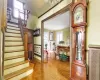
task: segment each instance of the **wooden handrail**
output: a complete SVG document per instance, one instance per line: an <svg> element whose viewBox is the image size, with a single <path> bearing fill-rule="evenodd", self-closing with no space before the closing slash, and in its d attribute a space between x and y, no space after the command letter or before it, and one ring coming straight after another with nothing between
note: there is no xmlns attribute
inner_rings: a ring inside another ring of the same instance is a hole
<svg viewBox="0 0 100 80"><path fill-rule="evenodd" d="M19 11L18 25L21 31L21 36L22 36L23 44L24 45L24 51L25 51L24 56L25 56L25 60L28 60L28 46L27 43L28 43L28 36L27 36L28 34L27 34L27 31L25 27L25 19L24 19L24 21L21 19L21 16L20 16L20 11ZM25 14L24 15L25 15ZM24 18L25 18L25 17Z"/></svg>
<svg viewBox="0 0 100 80"><path fill-rule="evenodd" d="M24 28L23 23L20 15L20 11L19 12L18 24L19 29L20 27L21 33L21 34L23 42L24 42L24 30L23 26Z"/></svg>

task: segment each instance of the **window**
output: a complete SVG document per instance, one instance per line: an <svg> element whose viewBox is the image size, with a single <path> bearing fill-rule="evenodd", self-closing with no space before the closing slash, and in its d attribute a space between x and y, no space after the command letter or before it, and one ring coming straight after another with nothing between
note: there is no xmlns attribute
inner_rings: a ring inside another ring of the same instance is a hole
<svg viewBox="0 0 100 80"><path fill-rule="evenodd" d="M61 31L59 32L57 32L56 36L57 44L58 44L60 43L58 42L63 40L63 32Z"/></svg>
<svg viewBox="0 0 100 80"><path fill-rule="evenodd" d="M19 17L19 13L20 11L20 15L21 19L24 19L24 4L21 2L17 0L14 0L13 7L14 7L13 14L14 17L17 18ZM25 13L25 21L27 16Z"/></svg>
<svg viewBox="0 0 100 80"><path fill-rule="evenodd" d="M49 39L49 32L44 32L44 48L46 48L46 43L47 45L47 49L49 49L49 41L48 43Z"/></svg>
<svg viewBox="0 0 100 80"><path fill-rule="evenodd" d="M44 32L44 43L47 44L49 39L48 34L49 36L49 32Z"/></svg>

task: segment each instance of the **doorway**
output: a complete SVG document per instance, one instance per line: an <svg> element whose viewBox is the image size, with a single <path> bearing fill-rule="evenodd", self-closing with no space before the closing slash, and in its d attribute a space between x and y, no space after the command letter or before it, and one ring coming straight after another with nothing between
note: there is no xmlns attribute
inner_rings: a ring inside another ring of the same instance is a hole
<svg viewBox="0 0 100 80"><path fill-rule="evenodd" d="M41 30L42 30L41 36L42 40L41 38L42 48L42 60L43 62L47 62L47 63L51 61L58 61L64 62L65 65L67 61L69 64L69 78L70 76L70 71L71 57L71 53L70 55L71 51L71 46L70 44L71 40L70 36L71 36L70 32L71 34L70 19L70 7L69 5L67 6L56 13L55 13L42 21L42 26ZM60 25L60 27L58 26L61 21L63 25L62 28ZM66 31L67 31L68 29L69 33L68 35ZM58 22L54 22L58 20L59 20ZM61 17L59 16L63 16L63 18ZM63 32L65 29L65 33ZM65 25L63 24L64 22L65 24ZM57 63L61 64L59 62ZM53 25L50 25L51 24ZM57 26L59 27L56 27Z"/></svg>
<svg viewBox="0 0 100 80"><path fill-rule="evenodd" d="M68 10L67 12L60 14L44 22L44 60L54 59L59 60L65 61L67 60L71 61L69 60L70 56L70 49L69 51L70 47L70 21L69 16L70 18L70 13Z"/></svg>

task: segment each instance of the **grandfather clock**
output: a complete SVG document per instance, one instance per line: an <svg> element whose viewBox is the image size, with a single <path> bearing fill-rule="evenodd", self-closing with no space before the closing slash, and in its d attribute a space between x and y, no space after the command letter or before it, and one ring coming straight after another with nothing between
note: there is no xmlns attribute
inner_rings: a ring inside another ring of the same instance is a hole
<svg viewBox="0 0 100 80"><path fill-rule="evenodd" d="M86 20L86 9L87 5L86 4L86 0L75 0L71 8L71 10L72 14L71 12L72 20L72 56L73 54L72 60L73 58L71 69L71 80L86 80L86 62L85 43L86 39L85 38L86 32L85 34L86 30L86 23L87 25Z"/></svg>

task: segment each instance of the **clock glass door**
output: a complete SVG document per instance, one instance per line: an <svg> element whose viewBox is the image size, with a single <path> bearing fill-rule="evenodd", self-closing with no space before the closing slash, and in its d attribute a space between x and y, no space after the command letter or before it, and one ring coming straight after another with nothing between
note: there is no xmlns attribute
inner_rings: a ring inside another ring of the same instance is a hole
<svg viewBox="0 0 100 80"><path fill-rule="evenodd" d="M81 31L77 31L76 34L76 60L82 60L82 32Z"/></svg>

